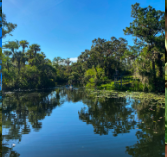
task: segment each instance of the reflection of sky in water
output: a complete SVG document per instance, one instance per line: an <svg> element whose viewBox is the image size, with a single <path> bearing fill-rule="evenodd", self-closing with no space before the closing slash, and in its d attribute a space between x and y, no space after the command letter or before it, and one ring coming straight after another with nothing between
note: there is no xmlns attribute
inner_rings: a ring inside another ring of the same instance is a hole
<svg viewBox="0 0 167 157"><path fill-rule="evenodd" d="M42 157L48 156L51 157L57 156L68 157L69 154L73 154L73 157L83 156L114 156L114 157L118 156L131 157L125 151L126 146L131 146L135 144L138 140L136 136L137 131L142 131L142 129L136 129L136 125L134 125L134 129L130 129L130 133L121 133L114 137L113 134L113 129L109 129L108 135L101 136L98 134L94 134L94 126L91 124L87 124L81 120L80 120L78 116L78 112L83 108L85 112L88 111L88 106L81 101L83 100L77 101L79 102L74 103L70 100L71 101L65 101L62 106L57 107L52 110L51 116L45 116L45 118L41 120L38 120L38 122L42 122L42 128L38 131L34 131L30 122L28 122L28 117L26 117L27 124L30 126L31 133L27 134L22 134L21 142L19 144L17 140L11 140L7 142L9 146L15 142L16 146L13 149L24 157L30 157L28 156L36 157L36 153ZM135 100L131 98L126 99L125 109L126 108L130 110L133 111L127 118L128 122L132 121L134 115L134 120L138 122L137 113L135 109L132 109L132 105ZM56 92L54 91L48 95L49 99L56 97ZM67 95L61 96L62 91L58 94L60 94L60 100L66 100ZM8 128L3 128L2 133L4 135L8 134ZM99 102L97 107L102 108ZM11 114L15 114L17 113L12 111ZM21 135L21 127L19 132ZM7 141L3 141L4 144ZM123 122L120 120L121 124Z"/></svg>
<svg viewBox="0 0 167 157"><path fill-rule="evenodd" d="M132 109L133 113L130 115L133 116L133 120L137 122L141 122L138 118L137 111L136 110L132 108L132 105L135 101L136 100L130 97L125 97L127 98L126 101L126 105L127 103L126 108ZM138 101L137 99L137 103L140 103L139 99ZM131 120L131 118L127 119L130 120Z"/></svg>
<svg viewBox="0 0 167 157"><path fill-rule="evenodd" d="M77 111L86 106L81 103L78 103L75 105L71 103L65 102L61 108L57 108L52 112L52 116L46 118L42 121L43 125L42 129L38 132L33 131L28 135L23 135L21 143L16 145L17 146L12 149L27 157L30 155L23 153L28 151L25 149L31 149L29 152L33 153L34 155L40 151L40 156L45 156L47 155L45 150L57 152L58 156L62 156L62 151L68 152L68 154L76 152L82 152L86 157L88 152L93 152L97 156L102 153L97 149L101 149L101 143L103 143L103 147L107 150L113 151L113 154L124 154L125 150L125 146L127 145L127 141L131 143L131 144L135 144L136 140L135 139L135 130L130 133L132 134L119 134L116 141L114 138L109 132L110 136L103 136L103 138L97 134L92 135L92 125L86 125L79 120L78 117ZM121 146L121 149L119 153L118 152ZM85 148L88 151L84 152ZM130 155L123 155L128 157ZM66 153L64 156L68 156ZM115 145L114 147L111 145ZM113 147L115 150L114 152ZM52 156L54 155L49 155Z"/></svg>

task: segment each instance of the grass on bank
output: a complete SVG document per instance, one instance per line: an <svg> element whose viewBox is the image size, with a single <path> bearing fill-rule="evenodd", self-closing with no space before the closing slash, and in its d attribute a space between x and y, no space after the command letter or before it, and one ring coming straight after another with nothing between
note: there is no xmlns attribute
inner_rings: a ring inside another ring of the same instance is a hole
<svg viewBox="0 0 167 157"><path fill-rule="evenodd" d="M150 92L152 91L152 87L151 86L143 85L139 79L134 79L133 76L124 76L122 80L122 85L121 87L121 82L120 80L115 82L113 80L106 84L102 84L99 86L97 86L97 89L102 90L102 89L111 90L129 91L143 91ZM115 84L116 82L116 86Z"/></svg>

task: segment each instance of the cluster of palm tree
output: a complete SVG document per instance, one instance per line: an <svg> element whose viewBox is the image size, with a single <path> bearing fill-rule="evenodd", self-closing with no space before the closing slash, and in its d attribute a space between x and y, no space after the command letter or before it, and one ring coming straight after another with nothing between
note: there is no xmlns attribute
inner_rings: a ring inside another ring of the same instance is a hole
<svg viewBox="0 0 167 157"><path fill-rule="evenodd" d="M11 60L12 60L13 65L15 65L14 63L18 62L17 63L18 71L19 73L20 71L21 66L25 66L26 62L31 60L35 57L36 57L37 52L40 51L40 46L38 44L34 44L30 45L28 50L29 51L25 52L25 48L28 48L28 44L30 44L25 40L21 40L20 42L18 41L9 41L7 44L3 45L4 50L5 49L9 49L10 50L5 50L4 53L8 58L7 65L8 71L9 73L9 60L10 56L12 56ZM16 51L20 48L18 47L22 47L22 51Z"/></svg>
<svg viewBox="0 0 167 157"><path fill-rule="evenodd" d="M40 45L36 44L29 45L29 44L30 43L25 40L21 40L20 42L18 41L10 41L2 46L4 50L3 53L3 58L2 62L3 68L3 86L6 88L34 88L34 84L36 88L42 87L46 87L48 82L48 86L53 85L55 84L56 69L52 66L52 62L48 59L46 57L44 53L45 52L37 53L42 50L40 49ZM20 47L22 47L22 51L19 50ZM28 48L27 51L24 49Z"/></svg>

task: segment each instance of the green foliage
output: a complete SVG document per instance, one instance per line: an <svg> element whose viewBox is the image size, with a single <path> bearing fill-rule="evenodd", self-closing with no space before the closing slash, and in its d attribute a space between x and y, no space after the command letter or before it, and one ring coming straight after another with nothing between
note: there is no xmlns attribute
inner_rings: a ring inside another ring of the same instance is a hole
<svg viewBox="0 0 167 157"><path fill-rule="evenodd" d="M25 40L21 40L20 42L20 46L22 46L23 50L23 54L25 49L25 48L29 46L28 45L29 43Z"/></svg>
<svg viewBox="0 0 167 157"><path fill-rule="evenodd" d="M40 49L37 49L33 51L33 55L29 56L29 52L31 52L30 48L25 54L23 49L23 52L19 51L14 51L14 48L16 48L16 42L10 42L4 46L6 46L6 48L11 49L14 53L10 53L10 51L4 51L2 59L2 63L3 69L2 68L3 82L3 89L22 88L20 89L35 88L43 88L55 86L56 78L56 74L57 70L52 65L51 61L48 59L46 59L44 53L39 54L41 53L34 52ZM28 47L28 42L24 40L21 41L23 47ZM18 48L21 45L17 45ZM34 48L35 47L34 45L36 44L33 44ZM18 41L17 44L19 43Z"/></svg>
<svg viewBox="0 0 167 157"><path fill-rule="evenodd" d="M17 27L17 24L14 24L6 21L6 15L3 13L1 13L2 21L1 25L2 29L2 37L1 38L7 37L5 36L8 35L8 34L12 36L11 32Z"/></svg>
<svg viewBox="0 0 167 157"><path fill-rule="evenodd" d="M101 89L112 90L116 90L116 88L114 84L114 81L109 84L103 84L98 88Z"/></svg>
<svg viewBox="0 0 167 157"><path fill-rule="evenodd" d="M145 8L141 8L139 3L135 3L132 7L131 15L134 19L130 24L130 26L125 28L124 33L127 35L132 35L136 38L133 46L129 46L127 40L121 37L117 39L116 37L112 36L110 41L99 38L92 40L92 45L90 50L87 49L78 56L78 60L76 63L72 63L69 58L65 59L59 57L55 57L52 62L49 60L43 52L39 53L41 50L40 45L36 44L29 45L28 41L24 40L19 41L11 41L2 46L8 50L3 52L3 62L2 60L3 67L2 71L4 76L3 79L3 88L43 88L49 86L55 86L55 84L62 84L66 83L79 84L83 86L102 89L121 90L141 91L156 92L154 91L164 92L164 83L163 81L165 77L163 70L166 71L165 62L165 49L164 40L165 20L163 11L156 10L150 6ZM116 70L119 76L123 75L126 80L126 75L130 75L131 79L128 81L122 81L122 88L119 83L114 84ZM18 51L19 47L22 47L22 51Z"/></svg>
<svg viewBox="0 0 167 157"><path fill-rule="evenodd" d="M77 80L79 79L79 74L78 73L73 71L69 76L68 79L69 83L73 83L78 81Z"/></svg>
<svg viewBox="0 0 167 157"><path fill-rule="evenodd" d="M131 81L131 87L129 89L132 91L147 91L147 90L143 84L139 81L135 81L135 79L132 83Z"/></svg>
<svg viewBox="0 0 167 157"><path fill-rule="evenodd" d="M146 42L147 43L153 44L153 43L155 40L157 34L159 33L163 33L165 29L165 14L163 11L157 10L156 12L155 8L153 8L150 6L149 6L145 8L141 8L139 3L134 3L136 4L132 5L131 17L135 18L134 19L134 20L131 24L130 22L130 27L126 27L126 28L124 31L125 34L128 35L132 34L132 35L137 37L141 40Z"/></svg>
<svg viewBox="0 0 167 157"><path fill-rule="evenodd" d="M104 69L103 69L98 66L95 68L94 69L94 65L91 69L88 69L85 73L84 78L86 83L86 87L93 87L98 86L103 83L108 79L105 75Z"/></svg>
<svg viewBox="0 0 167 157"><path fill-rule="evenodd" d="M118 86L117 88L126 90L126 89L134 91L145 91L154 92L152 91L164 92L163 84L164 72L163 72L165 60L164 49L165 45L164 44L164 12L156 10L150 6L145 8L141 8L139 3L135 3L132 7L131 15L135 20L123 31L127 35L132 35L137 38L134 41L134 46L129 46L125 38L119 38L111 37L111 41L107 41L104 39L99 38L92 41L92 45L90 50L84 50L78 58L77 66L81 67L79 74L83 77L79 77L81 85L86 84L87 87L100 86L98 87L102 89L101 84L106 84L106 88L114 89L115 87L108 84L108 77L110 80L114 80L114 75L116 70L118 70L120 75L124 74L133 75L134 79L129 82L129 84L122 84L122 87ZM103 67L103 74L98 75L97 67ZM75 66L74 70L76 71L76 69L79 71Z"/></svg>
<svg viewBox="0 0 167 157"><path fill-rule="evenodd" d="M135 3L132 7L131 15L134 19L134 20L124 31L125 35L132 35L136 37L135 44L139 45L143 47L144 47L143 52L144 53L140 53L140 58L136 61L141 62L145 64L137 64L137 67L140 67L140 65L142 65L140 69L137 70L140 70L136 73L142 77L141 81L143 79L143 75L145 78L143 84L148 84L152 86L153 90L157 90L157 84L156 67L157 64L159 72L159 77L163 78L163 70L162 66L164 66L164 61L163 63L162 57L164 53L165 50L161 50L165 47L164 43L165 19L165 15L164 11L156 10L150 6L149 6L145 8L141 8L139 3ZM149 67L146 70L145 67ZM149 65L151 62L151 66Z"/></svg>
<svg viewBox="0 0 167 157"><path fill-rule="evenodd" d="M151 92L152 91L150 86L149 89L147 86L142 84L140 81L141 80L136 80L132 78L134 77L130 76L125 76L124 80L126 78L127 78L131 79L127 82L122 81L122 89L121 87L121 83L117 84L117 86L115 86L115 82L113 81L110 82L112 83L103 84L99 86L98 85L98 89L114 90L129 91L127 90L134 91L146 91L144 92L149 91Z"/></svg>
<svg viewBox="0 0 167 157"><path fill-rule="evenodd" d="M167 63L165 63L165 80L167 80Z"/></svg>

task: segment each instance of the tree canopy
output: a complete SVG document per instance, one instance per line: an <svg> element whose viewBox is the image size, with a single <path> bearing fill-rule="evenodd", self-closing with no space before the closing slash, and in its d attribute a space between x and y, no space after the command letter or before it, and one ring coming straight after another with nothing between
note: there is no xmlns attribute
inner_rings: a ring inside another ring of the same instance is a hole
<svg viewBox="0 0 167 157"><path fill-rule="evenodd" d="M164 74L163 70L165 66L165 55L164 51L165 47L164 43L165 31L165 13L150 6L142 8L138 2L132 5L131 15L134 20L123 30L125 35L132 35L134 38L134 45L132 46L128 45L128 41L124 38L121 37L117 38L112 35L110 40L99 38L92 39L92 45L90 49L87 49L78 56L77 62L71 62L70 58L64 59L59 56L54 57L53 61L47 60L45 53L41 51L41 46L36 43L29 45L29 41L25 40L17 41L9 41L3 45L3 62L2 60L3 68L3 88L42 88L52 86L59 84L71 83L89 87L97 87L101 88L104 84L109 84L113 85L114 78L117 73L122 76L129 76L133 78L129 84L126 84L126 88L129 88L146 91L164 91L163 87L164 85ZM3 14L4 29L3 30L3 37L11 33L16 27L16 24L7 23L5 14Z"/></svg>

